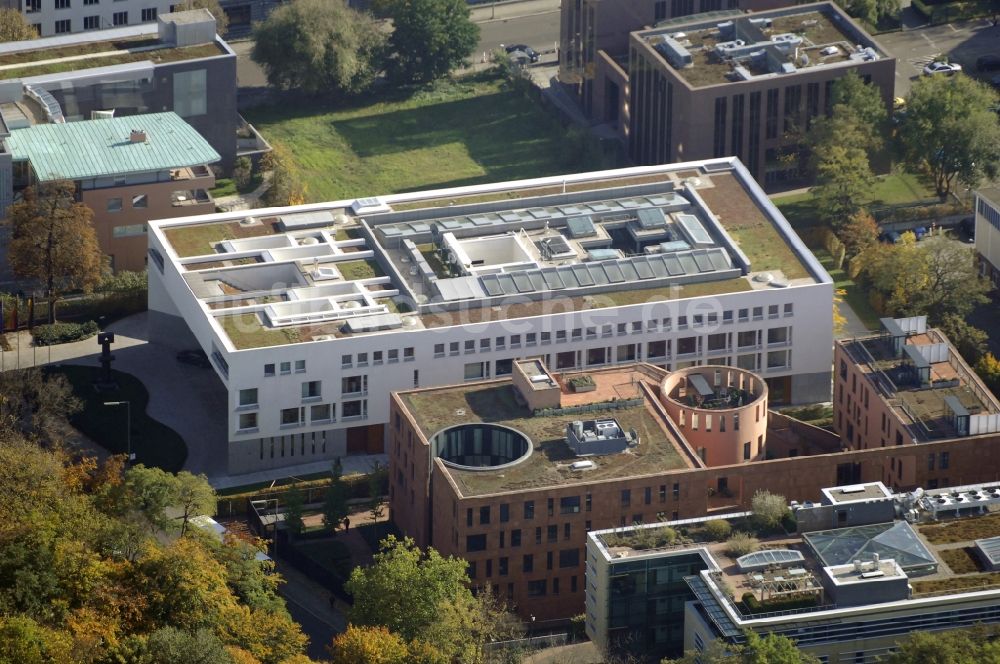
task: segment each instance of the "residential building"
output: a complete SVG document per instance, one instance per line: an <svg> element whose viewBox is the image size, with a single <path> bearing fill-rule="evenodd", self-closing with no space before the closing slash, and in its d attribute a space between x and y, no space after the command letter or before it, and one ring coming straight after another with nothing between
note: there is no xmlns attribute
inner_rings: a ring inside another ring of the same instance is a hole
<svg viewBox="0 0 1000 664"><path fill-rule="evenodd" d="M209 165L219 161L219 155L203 137L173 111L117 118L39 125L9 129L5 123L0 154L0 182L7 186L0 193L0 210L5 211L16 193L26 187L61 181L73 182L80 201L93 211L93 223L100 248L109 256L112 270L145 270L147 252L146 223L151 217L197 215L214 212L215 204L208 191L216 181ZM22 103L0 105L0 121L24 124L32 111Z"/></svg>
<svg viewBox="0 0 1000 664"><path fill-rule="evenodd" d="M215 32L215 20L207 10L159 14L156 23L0 44L0 104L34 101L30 108L41 107L37 120L57 123L111 116L118 117L172 111L194 127L220 156L220 166L228 171L237 155L237 134L241 121L236 108L236 55Z"/></svg>
<svg viewBox="0 0 1000 664"><path fill-rule="evenodd" d="M1000 538L976 539L1000 522L1000 484L954 487L942 492L915 492L894 495L878 482L825 489L819 504L791 504L798 531L790 534L781 531L762 538L762 550L737 557L727 551L727 543L713 537L703 518L590 532L587 539L586 630L598 647L631 649L646 655L677 655L682 651L702 653L713 640L730 646L744 642L746 631L786 636L822 662L854 662L872 664L895 649L913 631L938 631L1000 622L1000 590L989 573L996 560ZM735 529L750 529L745 512L721 516ZM954 544L954 537L968 537L968 549ZM956 495L965 501L959 507L953 503Z"/></svg>
<svg viewBox="0 0 1000 664"><path fill-rule="evenodd" d="M767 385L770 403L829 401L833 286L831 279L736 159L719 160L627 169L291 207L156 221L149 225L151 329L173 342L200 346L212 359L228 404L227 457L231 474L385 449L390 392L421 386L449 385L511 375L513 360L535 357L557 372L645 362L673 369L714 363L760 373Z"/></svg>
<svg viewBox="0 0 1000 664"><path fill-rule="evenodd" d="M926 446L929 442L965 438L997 437L1000 427L1000 403L958 353L941 330L926 327L926 316L901 319L882 318L880 333L868 337L838 340L835 345L834 410L833 427L846 447L858 450L878 448L897 450L908 446L927 447L925 455L888 458L880 479L892 487L920 486L930 489L949 485L981 461L974 458L956 458L948 450Z"/></svg>
<svg viewBox="0 0 1000 664"><path fill-rule="evenodd" d="M34 27L41 37L45 37L143 24L155 24L160 16L172 12L176 3L161 0L2 0L0 6L22 12L27 23Z"/></svg>
<svg viewBox="0 0 1000 664"><path fill-rule="evenodd" d="M995 288L1000 288L1000 188L993 187L977 190L975 199L974 238L981 274L991 282Z"/></svg>
<svg viewBox="0 0 1000 664"><path fill-rule="evenodd" d="M837 6L828 2L743 14L738 11L665 20L650 29L636 24L626 47L596 53L581 75L588 85L581 85L582 105L596 122L610 124L624 143L633 162L658 163L735 155L741 159L755 178L768 189L804 181L809 153L802 138L815 118L831 113L833 82L852 70L878 88L888 110L892 104L896 60Z"/></svg>

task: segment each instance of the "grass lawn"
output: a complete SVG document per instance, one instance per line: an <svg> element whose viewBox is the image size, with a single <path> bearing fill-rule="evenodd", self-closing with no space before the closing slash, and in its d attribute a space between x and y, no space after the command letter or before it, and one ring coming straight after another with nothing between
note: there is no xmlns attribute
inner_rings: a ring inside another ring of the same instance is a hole
<svg viewBox="0 0 1000 664"><path fill-rule="evenodd" d="M344 280L354 280L367 279L385 276L384 272L377 262L373 259L336 263L336 267L341 273Z"/></svg>
<svg viewBox="0 0 1000 664"><path fill-rule="evenodd" d="M911 203L937 198L929 180L921 176L905 172L900 172L879 177L873 191L872 199L867 205L878 207ZM806 228L820 224L815 198L811 193L800 193L784 196L779 194L771 198L794 228Z"/></svg>
<svg viewBox="0 0 1000 664"><path fill-rule="evenodd" d="M293 328L266 328L255 313L245 313L236 315L221 317L217 319L236 348L241 349L284 345L299 342L298 330Z"/></svg>
<svg viewBox="0 0 1000 664"><path fill-rule="evenodd" d="M216 180L216 186L208 192L215 198L244 194L252 191L258 187L261 182L261 178L256 172L253 177L247 182L246 186L239 188L236 183L232 178L220 178Z"/></svg>
<svg viewBox="0 0 1000 664"><path fill-rule="evenodd" d="M855 313L869 330L878 330L880 325L879 321L880 317L874 310L869 302L867 292L852 280L849 277L844 269L833 269L833 258L826 249L813 249L814 254L831 276L834 282L835 289L844 291L843 300Z"/></svg>
<svg viewBox="0 0 1000 664"><path fill-rule="evenodd" d="M252 108L246 118L274 144L285 147L299 170L310 202L534 177L587 169L589 164L567 164L565 132L561 125L524 97L506 89L500 81L468 78L455 82L444 82L407 96L395 91L368 97L364 105L334 107L316 102Z"/></svg>
<svg viewBox="0 0 1000 664"><path fill-rule="evenodd" d="M104 406L105 401L129 401L131 410L131 449L136 455L136 462L174 472L181 470L186 459L187 451L184 441L174 430L147 415L146 410L149 397L146 389L138 379L130 374L117 371L112 372L118 386L117 390L97 392L92 383L100 371L95 367L61 366L47 371L64 375L72 386L74 393L83 403L83 410L70 418L71 424L85 435L113 453L125 453L127 449L126 423L128 415L124 406Z"/></svg>

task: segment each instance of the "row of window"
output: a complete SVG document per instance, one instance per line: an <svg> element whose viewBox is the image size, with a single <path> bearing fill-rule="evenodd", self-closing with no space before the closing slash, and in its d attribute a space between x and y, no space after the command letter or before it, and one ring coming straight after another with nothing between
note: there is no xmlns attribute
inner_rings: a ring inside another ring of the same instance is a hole
<svg viewBox="0 0 1000 664"><path fill-rule="evenodd" d="M303 406L280 409L280 426L284 428L304 426L308 423L314 425L335 422L337 418L337 403L323 403L308 406L308 419L307 418L307 407ZM353 400L341 402L341 419L366 419L368 415L367 400ZM245 433L255 430L259 427L259 421L258 412L253 411L238 414L238 430Z"/></svg>
<svg viewBox="0 0 1000 664"><path fill-rule="evenodd" d="M134 209L148 209L148 194L138 194L131 197L131 207ZM123 199L120 197L106 199L106 211L111 213L123 211ZM98 18L96 17L86 17L89 18Z"/></svg>
<svg viewBox="0 0 1000 664"><path fill-rule="evenodd" d="M583 495L565 496L558 499L549 497L546 502L546 511L548 516L575 514L592 511L593 499L592 493L588 492ZM665 503L669 494L676 501L680 496L680 483L674 483L670 486L664 484L658 485L658 490L654 487L645 487L639 500L646 505L652 505L655 489L658 502ZM478 507L478 525L487 525L491 523L493 508L489 505ZM536 514L536 500L527 500L522 503L523 520L533 520ZM511 517L511 503L501 503L497 508L498 523L508 523ZM631 488L621 491L621 503L624 508L631 505ZM472 527L475 523L476 509L466 508L466 525ZM564 527L568 538L570 524L566 523ZM516 538L520 539L520 531L511 531L519 533ZM549 526L550 530L556 526Z"/></svg>
<svg viewBox="0 0 1000 664"><path fill-rule="evenodd" d="M558 559L555 552L551 551L546 553L546 571L552 571L558 563L558 569L572 569L578 567L580 562L580 549L573 549L558 550ZM493 559L483 561L469 561L469 579L476 580L478 571L478 563L482 563L483 578L491 578L493 574ZM521 567L522 573L532 573L535 568L534 554L526 554L522 556ZM497 559L497 572L499 576L507 576L510 571L510 559L505 556Z"/></svg>
<svg viewBox="0 0 1000 664"><path fill-rule="evenodd" d="M102 25L102 17L97 15L83 17L83 30L95 30L107 27L125 26L129 25L128 11L113 13L111 26ZM67 34L73 32L72 25L72 19L62 19L54 21L54 34ZM142 10L143 22L156 20L156 8ZM110 199L108 205L108 212L121 211L121 199ZM111 209L111 200L118 200L118 209ZM34 24L35 29L40 32L40 24ZM143 205L138 207L147 207Z"/></svg>
<svg viewBox="0 0 1000 664"><path fill-rule="evenodd" d="M350 368L354 366L361 367L369 366L369 353L365 352L354 354L342 354L342 368ZM381 365L386 361L389 363L395 363L399 361L399 349L390 349L384 353L381 351L373 351L371 354L371 365ZM415 351L414 347L404 347L402 356L404 361L411 361L415 360Z"/></svg>
<svg viewBox="0 0 1000 664"><path fill-rule="evenodd" d="M42 11L42 0L26 0L25 5L25 13L30 14ZM72 5L71 0L54 0L54 9L59 10L70 9ZM156 19L157 9L152 8L146 8L142 10L143 21ZM82 0L83 6L95 6L100 4L100 0ZM150 11L152 18L147 19L146 16L150 15ZM124 0L113 0L117 2Z"/></svg>
<svg viewBox="0 0 1000 664"><path fill-rule="evenodd" d="M551 586L545 580L539 581L527 581L526 586L528 596L535 597L544 596L548 594L548 589L551 587L551 595L560 595L560 577L551 578ZM574 593L578 592L578 576L574 575L569 577L569 592ZM514 582L508 582L506 588L506 595L508 600L514 600ZM499 584L492 584L492 590L495 597L499 597L501 589ZM470 577L475 578L476 566L474 563L470 563ZM492 571L492 561L486 561L487 571ZM476 587L472 589L476 592Z"/></svg>
<svg viewBox="0 0 1000 664"><path fill-rule="evenodd" d="M977 210L980 215L992 226L997 230L1000 231L1000 210L993 207L982 198L978 198Z"/></svg>
<svg viewBox="0 0 1000 664"><path fill-rule="evenodd" d="M368 390L368 375L358 375L356 376L345 376L341 378L341 395L366 394ZM301 382L301 398L305 400L318 399L322 397L322 381L315 380ZM239 390L238 396L238 408L258 407L258 388L247 388Z"/></svg>

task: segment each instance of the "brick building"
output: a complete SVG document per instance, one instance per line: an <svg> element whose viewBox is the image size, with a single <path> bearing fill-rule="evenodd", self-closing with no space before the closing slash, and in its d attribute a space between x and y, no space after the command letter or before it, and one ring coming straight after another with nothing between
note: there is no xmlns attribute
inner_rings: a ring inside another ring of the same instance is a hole
<svg viewBox="0 0 1000 664"><path fill-rule="evenodd" d="M883 479L886 468L900 464L914 470L895 486L929 486L939 473L928 469L927 455L950 456L949 482L959 484L1000 480L1000 435L939 439L916 446L845 449L838 436L774 413L766 414L768 429L760 452L744 462L715 464L690 442L709 425L704 419L675 421L668 416L663 395L670 373L646 364L589 372L594 391L573 391L589 382L579 372L547 376L559 391L561 409L532 409L510 379L393 393L389 431L390 502L394 523L420 544L468 559L473 584L488 584L511 600L523 617L544 621L566 619L583 611L584 546L588 531L648 522L683 519L747 510L755 491L765 489L799 501L819 500L822 488ZM723 375L730 368L705 366L698 369L716 395L733 392ZM578 455L574 442L578 420L586 440L588 430L594 431L602 453ZM601 420L612 420L612 433L622 433L626 443L616 452L613 436L600 437ZM698 390L694 384L681 400L689 403ZM744 441L735 439L736 450L742 453ZM720 435L721 419L710 424ZM743 402L752 405L766 394Z"/></svg>

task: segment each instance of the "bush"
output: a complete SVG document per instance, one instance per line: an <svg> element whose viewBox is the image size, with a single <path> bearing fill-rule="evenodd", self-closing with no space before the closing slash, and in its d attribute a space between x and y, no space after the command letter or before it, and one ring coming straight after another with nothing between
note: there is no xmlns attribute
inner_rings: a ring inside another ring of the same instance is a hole
<svg viewBox="0 0 1000 664"><path fill-rule="evenodd" d="M774 529L779 526L789 511L788 504L784 496L773 494L765 490L758 490L752 498L751 507L753 514L751 521L758 531Z"/></svg>
<svg viewBox="0 0 1000 664"><path fill-rule="evenodd" d="M54 345L76 341L95 335L99 329L97 323L92 320L81 324L73 323L56 323L36 326L32 331L35 346L45 346Z"/></svg>
<svg viewBox="0 0 1000 664"><path fill-rule="evenodd" d="M725 553L731 557L736 558L759 550L760 546L759 540L750 534L745 532L737 532L728 539L725 544Z"/></svg>
<svg viewBox="0 0 1000 664"><path fill-rule="evenodd" d="M728 521L721 519L714 519L704 523L704 530L706 534L711 540L722 541L729 537L732 531L732 526Z"/></svg>
<svg viewBox="0 0 1000 664"><path fill-rule="evenodd" d="M747 613L753 614L775 612L816 606L818 603L818 597L814 595L798 596L792 596L765 600L763 602L757 599L753 593L748 592L743 595L741 599Z"/></svg>

